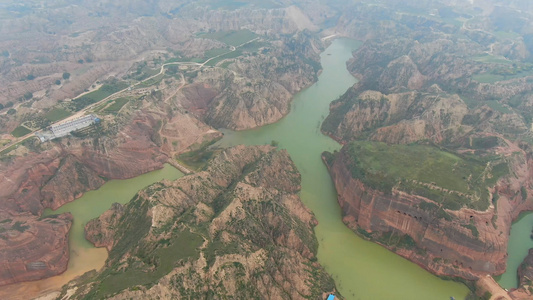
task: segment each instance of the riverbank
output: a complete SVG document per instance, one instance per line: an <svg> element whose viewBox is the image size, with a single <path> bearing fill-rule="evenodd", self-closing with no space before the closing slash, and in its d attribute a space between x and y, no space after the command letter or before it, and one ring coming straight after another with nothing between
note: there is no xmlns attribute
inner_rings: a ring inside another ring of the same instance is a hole
<svg viewBox="0 0 533 300"><path fill-rule="evenodd" d="M130 179L109 181L97 190L87 192L80 198L61 207L54 211L50 209L45 210L43 216L71 212L74 220L69 235L69 248L70 257L67 270L60 275L41 280L14 284L0 288L0 299L29 299L58 290L71 280L89 271L103 267L108 256L106 248L96 248L85 239L84 226L90 220L97 217L110 208L113 203L126 203L142 188L164 179L173 180L181 178L184 174L169 164L165 164L163 168Z"/></svg>
<svg viewBox="0 0 533 300"><path fill-rule="evenodd" d="M362 239L354 234L342 221L341 211L337 201L337 194L326 168L321 159L322 152L327 151L331 152L340 149L340 145L320 132L320 125L329 111L329 104L354 84L357 80L346 70L346 61L352 57L352 50L359 46L357 42L344 39L337 39L321 54L322 72L317 83L296 95L292 103L291 112L277 123L252 130L235 132L223 129L224 137L217 145L226 146L241 144L270 144L273 140L279 142L279 148L287 149L302 175L302 187L301 196L303 203L313 211L319 223L315 230L319 243L318 260L333 277L340 292L347 299L449 299L452 295L457 299L462 299L469 293L468 288L460 283L443 280L376 244Z"/></svg>

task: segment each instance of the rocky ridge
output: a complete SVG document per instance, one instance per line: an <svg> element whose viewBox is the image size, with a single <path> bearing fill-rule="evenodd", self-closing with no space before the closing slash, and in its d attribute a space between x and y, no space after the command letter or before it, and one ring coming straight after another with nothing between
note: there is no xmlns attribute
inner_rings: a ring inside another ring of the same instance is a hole
<svg viewBox="0 0 533 300"><path fill-rule="evenodd" d="M110 254L104 270L78 282L74 282L65 287L59 298L66 295L69 300L91 296L119 299L146 297L204 297L208 295L227 296L242 298L251 297L274 299L289 297L298 299L323 297L324 293L335 290L333 281L316 261L317 242L312 229L316 222L311 212L305 208L296 194L300 188L300 175L286 152L267 146L238 146L224 151L211 160L206 170L171 182L157 183L143 190L129 203L123 206L118 204L86 225L86 237L96 245L107 247ZM131 279L137 272L142 272L142 278ZM174 254L170 258L165 255L169 250ZM189 246L183 243L187 238Z"/></svg>

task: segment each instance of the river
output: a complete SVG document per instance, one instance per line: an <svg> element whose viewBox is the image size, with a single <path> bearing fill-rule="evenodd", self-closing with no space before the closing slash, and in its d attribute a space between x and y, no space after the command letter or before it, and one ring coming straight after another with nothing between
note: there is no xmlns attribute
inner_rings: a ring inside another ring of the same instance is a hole
<svg viewBox="0 0 533 300"><path fill-rule="evenodd" d="M317 83L297 94L293 100L290 113L277 123L252 130L236 132L223 130L225 137L216 145L229 146L240 144L254 145L259 144L270 144L273 139L278 142L280 148L287 149L302 175L301 199L314 213L319 223L315 230L319 243L318 260L334 278L340 293L348 299L382 300L380 299L417 300L439 299L448 300L452 296L461 300L468 294L468 289L463 284L443 280L431 274L423 269L378 245L361 239L343 224L334 186L325 166L321 160L321 152L340 149L340 145L320 132L320 125L329 112L329 103L338 97L357 81L347 72L345 63L351 56L351 51L360 46L357 42L345 39L337 39L320 55L323 69ZM23 291L28 299L28 289L33 289L35 293L56 289L74 277L92 269L100 269L108 255L105 249L97 249L84 239L83 227L87 221L98 216L110 207L113 202L125 203L130 200L139 189L163 178L176 179L183 175L169 165L162 170L156 171L131 179L110 181L98 190L89 192L79 199L62 207L54 212L47 210L45 214L57 213L70 211L74 216L74 223L70 235L71 257L68 270L62 275L39 281L10 286L12 291Z"/></svg>
<svg viewBox="0 0 533 300"><path fill-rule="evenodd" d="M55 211L47 208L43 215L47 215L71 212L74 219L69 235L70 257L67 271L60 275L37 281L20 283L0 288L0 299L28 299L56 290L74 278L94 269L98 270L103 267L108 255L106 248L96 248L84 238L84 226L90 220L97 217L110 208L112 203L118 202L123 204L129 202L140 189L163 179L174 180L184 176L181 172L170 165L166 164L163 169L147 173L131 179L123 180L111 180L97 190L87 192L80 198L61 207Z"/></svg>
<svg viewBox="0 0 533 300"><path fill-rule="evenodd" d="M509 289L518 287L517 271L519 266L527 255L530 248L533 248L533 241L530 237L533 227L533 213L524 213L514 222L512 226L508 244L508 250L507 267L506 272L496 279L503 288Z"/></svg>
<svg viewBox="0 0 533 300"><path fill-rule="evenodd" d="M458 299L463 299L469 291L463 284L443 280L431 274L415 264L408 261L378 245L361 239L343 224L341 218L341 211L337 201L335 188L327 170L321 159L321 152L340 149L340 145L320 132L320 125L329 112L329 103L337 98L357 81L346 69L346 61L352 57L351 52L359 46L357 42L345 39L337 39L321 54L322 71L317 83L296 95L292 103L290 114L277 123L252 130L236 132L224 130L225 137L217 144L224 146L240 144L269 144L273 140L278 142L280 148L287 149L302 175L301 199L314 213L319 223L315 230L319 243L318 260L334 278L340 293L348 299L401 299L418 300L438 299L449 300L451 295Z"/></svg>

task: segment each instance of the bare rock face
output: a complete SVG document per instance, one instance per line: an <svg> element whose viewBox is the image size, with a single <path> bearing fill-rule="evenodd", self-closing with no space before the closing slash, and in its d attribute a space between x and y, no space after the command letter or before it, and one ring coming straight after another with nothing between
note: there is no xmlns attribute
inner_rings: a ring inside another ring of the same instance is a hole
<svg viewBox="0 0 533 300"><path fill-rule="evenodd" d="M70 155L63 159L53 177L44 184L41 189L41 194L43 198L42 202L51 204L51 208L55 210L64 204L72 201L88 190L93 190L98 188L105 183L105 180L98 176L96 172L82 164Z"/></svg>
<svg viewBox="0 0 533 300"><path fill-rule="evenodd" d="M359 92L355 89L350 89L340 99L333 102L330 107L330 113L322 125L322 131L339 141L346 142L363 137L367 135L370 139L390 143L400 143L405 144L423 140L430 140L437 143L447 140L457 139L461 136L458 131L464 117L468 111L466 104L456 95L438 96L432 93L424 93L413 91L386 95L376 91L369 91Z"/></svg>
<svg viewBox="0 0 533 300"><path fill-rule="evenodd" d="M66 297L72 299L82 298L88 295L96 297L107 297L102 288L108 282L120 283L114 289L113 299L144 298L181 298L186 297L201 298L212 295L240 298L278 299L288 297L295 299L319 298L335 289L333 281L316 261L317 242L312 229L316 222L314 216L302 203L296 193L300 190L300 176L286 151L277 151L271 146L238 146L224 151L210 161L206 170L171 182L157 183L143 190L129 203L123 206L116 205L97 219L92 220L86 227L86 237L97 245L108 247L110 255L104 271L83 282L72 282L66 289L77 290ZM121 281L122 276L136 273L145 274L129 282ZM173 254L170 258L165 256L170 250Z"/></svg>
<svg viewBox="0 0 533 300"><path fill-rule="evenodd" d="M441 207L439 203L422 196L407 193L394 186L389 194L368 185L353 177L349 167L353 163L347 155L346 145L328 165L338 193L338 199L344 215L343 220L351 229L364 237L372 240L405 257L438 275L461 277L470 280L475 280L488 274L497 275L505 272L508 236L512 219L516 218L519 212L532 206L531 199L518 197L520 186L528 186L529 178L524 173L530 164L519 159L511 162L510 167L520 179L508 178L499 181L494 193L498 195L497 208L493 205L484 211L464 207L458 210L452 210Z"/></svg>
<svg viewBox="0 0 533 300"><path fill-rule="evenodd" d="M72 216L68 213L56 216L51 216L40 219L34 218L13 218L3 217L0 221L0 259L1 263L0 274L0 286L17 282L37 280L48 277L60 274L66 270L69 258L68 249L68 240L69 232L72 222Z"/></svg>

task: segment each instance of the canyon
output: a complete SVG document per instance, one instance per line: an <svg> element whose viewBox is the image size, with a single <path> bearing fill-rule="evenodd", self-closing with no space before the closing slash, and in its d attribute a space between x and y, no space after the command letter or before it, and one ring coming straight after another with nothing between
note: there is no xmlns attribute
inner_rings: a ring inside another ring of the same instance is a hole
<svg viewBox="0 0 533 300"><path fill-rule="evenodd" d="M336 285L317 260L318 242L312 230L317 221L298 199L299 174L286 152L268 146L205 150L231 130L243 131L271 125L290 113L292 96L315 83L321 70L319 53L330 43L320 38L330 34L362 40L346 68L360 80L332 103L329 114L311 125L344 145L340 152L332 145L323 156L335 185L344 223L358 235L383 246L438 275L468 282L505 272L508 236L512 223L521 212L533 209L531 128L532 108L531 52L525 22L507 28L494 3L448 4L430 0L348 5L315 1L256 4L231 9L208 0L205 6L189 1L144 3L136 0L125 6L99 1L82 5L84 14L74 6L55 3L7 8L18 13L3 21L0 50L10 49L0 57L2 69L0 96L0 145L10 145L21 126L31 131L51 125L57 112L76 114L84 109L100 115L102 122L86 130L46 144L27 138L0 153L0 206L1 261L9 262L0 275L0 285L48 277L64 272L68 259L68 232L73 219L67 214L43 218L44 208L56 209L113 179L127 179L160 168L168 162L195 173L174 182L161 182L141 191L128 205L117 204L87 226L87 238L99 247L106 247L110 255L103 270L92 272L66 286L57 296L80 298L88 296L124 298L158 295L176 297L238 294L246 298L265 293L269 297L322 297ZM454 159L450 167L463 182L431 180L422 173L387 173L371 158L402 145L397 160L417 160L404 153L426 150L429 159ZM163 264L163 255L187 240L197 246L185 250L177 264ZM149 286L134 282L127 286L116 282L141 272L153 274ZM505 7L529 20L530 10L518 11L519 1L512 1ZM39 12L57 4L55 24ZM358 159L353 145L370 145L371 150ZM133 223L142 226L142 236L133 237ZM232 239L245 245L243 253L234 249ZM520 292L529 295L528 282L522 279ZM224 276L242 278L242 286ZM264 213L264 219L254 219L249 216ZM46 239L46 248L33 250ZM35 27L25 28L26 22L37 22ZM28 40L42 46L34 50ZM280 250L288 260L273 254Z"/></svg>

